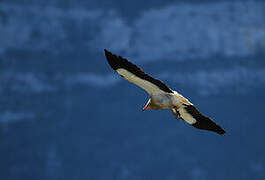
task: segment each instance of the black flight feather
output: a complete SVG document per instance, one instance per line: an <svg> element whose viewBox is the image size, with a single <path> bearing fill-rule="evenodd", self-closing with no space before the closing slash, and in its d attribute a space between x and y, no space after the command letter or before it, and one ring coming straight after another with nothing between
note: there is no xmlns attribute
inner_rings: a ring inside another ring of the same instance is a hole
<svg viewBox="0 0 265 180"><path fill-rule="evenodd" d="M225 135L226 131L222 129L223 128L214 122L214 121L207 117L203 115L192 105L185 105L185 110L197 121L193 124L192 125L196 128L206 130L213 131L219 134L224 135Z"/></svg>
<svg viewBox="0 0 265 180"><path fill-rule="evenodd" d="M140 78L148 81L156 85L157 86L162 90L169 93L173 93L173 91L169 88L161 81L150 76L144 72L143 71L143 70L130 62L126 59L111 53L105 49L104 48L105 55L110 66L115 70L119 69L120 68L126 69L126 70Z"/></svg>

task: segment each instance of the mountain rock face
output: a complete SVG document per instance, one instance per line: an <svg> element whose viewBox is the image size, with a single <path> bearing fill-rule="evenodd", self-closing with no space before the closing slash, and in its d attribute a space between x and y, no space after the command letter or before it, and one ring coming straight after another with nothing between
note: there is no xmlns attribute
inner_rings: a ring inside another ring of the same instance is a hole
<svg viewBox="0 0 265 180"><path fill-rule="evenodd" d="M41 0L35 1L3 0L0 4L0 137L1 144L0 153L0 179L6 180L13 179L31 180L114 179L142 180L147 179L168 180L175 179L216 180L231 179L256 180L265 178L265 158L263 138L265 136L263 115L265 103L265 3L261 1L230 2L221 0L214 2L205 0L199 3L192 0L175 2L158 0L132 3L120 1L111 2L105 1L66 1L59 0L47 1ZM224 138L209 132L198 130L180 120L176 121L170 112L166 110L141 112L148 98L147 94L139 88L128 83L113 72L107 63L103 52L104 48L127 58L144 69L149 74L164 81L169 87L178 91L191 100L202 113L212 118L228 132Z"/></svg>

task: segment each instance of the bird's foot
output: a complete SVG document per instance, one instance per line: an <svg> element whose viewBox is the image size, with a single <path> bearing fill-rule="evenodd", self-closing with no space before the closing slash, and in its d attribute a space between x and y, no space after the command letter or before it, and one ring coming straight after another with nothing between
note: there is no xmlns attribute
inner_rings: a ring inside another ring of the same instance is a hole
<svg viewBox="0 0 265 180"><path fill-rule="evenodd" d="M179 119L180 118L180 114L179 113L176 109L172 109L172 113L176 119Z"/></svg>

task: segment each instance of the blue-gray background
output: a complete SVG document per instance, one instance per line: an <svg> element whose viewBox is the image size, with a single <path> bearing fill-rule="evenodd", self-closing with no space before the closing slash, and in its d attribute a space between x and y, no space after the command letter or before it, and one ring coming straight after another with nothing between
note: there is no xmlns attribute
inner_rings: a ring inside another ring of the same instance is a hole
<svg viewBox="0 0 265 180"><path fill-rule="evenodd" d="M190 0L186 1L160 0L111 1L101 0L96 1L88 0L0 0L0 180L78 180L82 179L101 180L143 180L147 179L164 180L212 180L237 179L248 180L265 179L265 122L264 118L265 80L265 2L252 0L246 1L205 1ZM149 97L144 91L120 78L108 65L103 54L104 47L127 58L142 67L146 72L160 79L190 99L201 111L214 119L227 130L227 136L223 137L213 133L198 130L181 121L176 121L168 110L142 112L141 109Z"/></svg>

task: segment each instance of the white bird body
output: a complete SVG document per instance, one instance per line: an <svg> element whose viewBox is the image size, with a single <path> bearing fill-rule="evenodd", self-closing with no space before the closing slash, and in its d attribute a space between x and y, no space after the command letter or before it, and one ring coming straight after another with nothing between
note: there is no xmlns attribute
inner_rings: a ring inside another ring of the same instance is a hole
<svg viewBox="0 0 265 180"><path fill-rule="evenodd" d="M120 56L117 56L106 50L104 50L107 59L110 66L120 75L127 80L144 89L150 96L150 98L147 103L143 110L150 109L155 109L153 110L162 109L171 109L172 112L176 119L180 118L189 124L190 124L197 128L206 130L213 131L222 135L226 132L218 125L214 121L207 117L202 115L189 100L184 97L176 91L174 91L169 88L161 81L150 76L145 73L138 67Z"/></svg>
<svg viewBox="0 0 265 180"><path fill-rule="evenodd" d="M189 102L188 100L175 91L172 91L175 93L158 93L152 94L150 95L151 103L152 105L157 107L157 109L166 109L179 108L183 102L184 101ZM154 109L153 107L152 109Z"/></svg>
<svg viewBox="0 0 265 180"><path fill-rule="evenodd" d="M189 105L193 105L192 103L187 100L189 99L184 98L182 95L175 91L172 91L175 93L169 93L155 94L151 95L150 100L151 98L151 109L157 110L158 109L172 109L172 110L175 115L177 112L178 110L178 116L188 123L191 124L195 123L196 121L190 114L186 113L185 109L183 104Z"/></svg>

